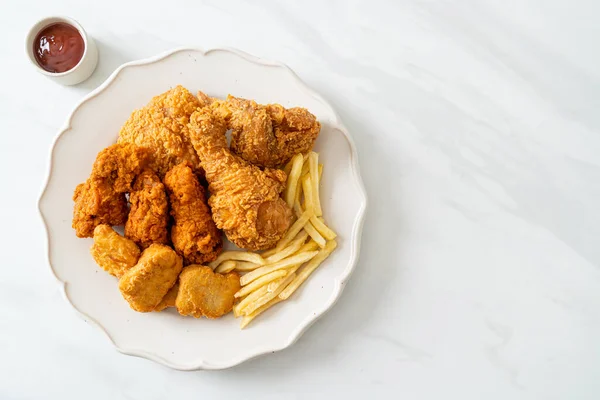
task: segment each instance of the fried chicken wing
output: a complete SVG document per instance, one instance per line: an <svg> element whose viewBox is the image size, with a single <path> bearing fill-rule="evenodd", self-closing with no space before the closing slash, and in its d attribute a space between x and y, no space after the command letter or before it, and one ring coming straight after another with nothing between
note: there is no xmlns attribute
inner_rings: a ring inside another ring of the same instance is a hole
<svg viewBox="0 0 600 400"><path fill-rule="evenodd" d="M141 312L148 312L153 311L165 296L175 283L182 269L182 260L171 247L158 244L151 244L142 254L136 265L124 273L119 280L119 290L132 309Z"/></svg>
<svg viewBox="0 0 600 400"><path fill-rule="evenodd" d="M113 190L118 193L123 193L131 191L131 185L135 178L151 161L152 154L148 148L140 147L127 143L115 144L106 148L99 153L94 163L91 175L91 179L103 179L112 186Z"/></svg>
<svg viewBox="0 0 600 400"><path fill-rule="evenodd" d="M116 144L106 148L99 153L93 165L92 172L87 181L77 186L74 193L73 199L75 203L72 226L76 231L77 237L92 237L94 228L100 224L121 225L125 223L128 213L127 201L124 193L130 191L132 181L150 161L151 155L147 149L128 144Z"/></svg>
<svg viewBox="0 0 600 400"><path fill-rule="evenodd" d="M88 179L87 181L78 185L75 190L73 198L74 204L72 227L75 229L77 237L92 237L96 227L101 224L107 224L112 226L123 225L127 219L128 209L126 197L124 193L116 193L110 184L105 180L96 180Z"/></svg>
<svg viewBox="0 0 600 400"><path fill-rule="evenodd" d="M225 275L214 273L210 267L198 265L191 265L184 268L179 279L179 289L176 299L176 304L178 312L182 315L190 315L198 318L205 316L212 319L220 317L228 313L232 310L234 303L234 295L240 288L239 275L235 272L231 272Z"/></svg>
<svg viewBox="0 0 600 400"><path fill-rule="evenodd" d="M120 277L128 270L137 264L140 255L140 251L137 245L132 241L116 233L111 226L104 224L100 224L94 230L94 242L90 250L91 254L98 265L113 276Z"/></svg>
<svg viewBox="0 0 600 400"><path fill-rule="evenodd" d="M208 181L211 194L209 201L217 227L223 230L229 239L239 247L254 250L270 248L280 239L287 230L292 220L292 211L280 197L286 180L286 175L283 171L266 168L264 171L244 160L231 152L227 145L225 134L227 126L214 112L210 107L204 107L193 114L190 119L190 137L199 156Z"/></svg>
<svg viewBox="0 0 600 400"><path fill-rule="evenodd" d="M190 165L186 163L182 163L168 171L164 180L165 185L169 193L169 197L174 224L171 230L171 239L177 252L184 257L187 264L206 263L214 260L221 253L223 244L221 232L216 227L207 204L205 189L200 184Z"/></svg>
<svg viewBox="0 0 600 400"><path fill-rule="evenodd" d="M319 134L321 127L315 116L305 109L296 107L287 109L278 104L261 105L252 100L247 100L229 95L225 101L214 100L199 91L198 96L203 104L211 107L219 118L224 119L232 131L231 142L231 151L255 165L266 167L276 167L287 163L295 154L307 152L311 150Z"/></svg>
<svg viewBox="0 0 600 400"><path fill-rule="evenodd" d="M144 107L133 112L120 131L118 143L131 143L150 148L154 154L154 162L152 167L162 178L171 167L183 162L189 162L193 167L195 171L201 173L199 159L188 138L188 124L190 116L201 104L195 96L182 86L177 86L162 94L155 97Z"/></svg>
<svg viewBox="0 0 600 400"><path fill-rule="evenodd" d="M169 213L167 196L164 185L153 171L149 170L145 170L135 180L129 199L131 206L128 219L125 225L125 236L133 241L142 248L146 248L153 243L168 244L168 231L167 227L169 220Z"/></svg>

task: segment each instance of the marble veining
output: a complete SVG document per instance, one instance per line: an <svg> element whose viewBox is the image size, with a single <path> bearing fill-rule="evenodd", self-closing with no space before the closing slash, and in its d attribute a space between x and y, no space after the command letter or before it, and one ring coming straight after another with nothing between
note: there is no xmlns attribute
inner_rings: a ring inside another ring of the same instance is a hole
<svg viewBox="0 0 600 400"><path fill-rule="evenodd" d="M60 0L45 3L28 0L7 4L0 16L0 31L5 40L0 71L0 159L3 265L0 280L0 399L61 399L268 398L300 398L515 399L598 399L600 395L600 143L599 2L592 0L449 0L253 2L176 0L157 7L148 3L107 0L97 4ZM289 350L262 357L227 371L183 373L115 352L97 330L71 313L46 265L44 231L35 210L53 138L76 103L124 62L151 56L178 46L236 47L254 55L283 62L332 103L355 139L370 203L365 224L360 261L339 302ZM27 63L21 37L37 19L53 14L66 14L78 20L97 41L101 60L92 78L74 88L61 87L36 73Z"/></svg>

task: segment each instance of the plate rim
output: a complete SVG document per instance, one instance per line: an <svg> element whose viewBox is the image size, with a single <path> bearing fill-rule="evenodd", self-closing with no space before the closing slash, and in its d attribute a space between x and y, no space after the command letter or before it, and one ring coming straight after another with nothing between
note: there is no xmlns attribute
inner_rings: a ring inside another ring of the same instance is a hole
<svg viewBox="0 0 600 400"><path fill-rule="evenodd" d="M128 62L121 65L101 84L78 102L74 107L53 140L50 149L50 156L46 165L46 172L41 192L37 202L37 212L42 221L45 233L46 263L58 284L63 297L80 318L90 322L106 336L116 350L123 354L147 359L177 370L187 371L200 370L215 370L231 368L244 362L262 355L286 349L295 343L309 327L333 307L340 297L346 283L358 263L363 226L368 202L366 191L360 173L358 157L355 143L334 108L321 95L311 88L288 66L284 63L261 58L232 47L216 47L205 50L199 47L178 47L153 56ZM204 58L211 53L220 51L231 53L245 60L258 65L275 67L283 69L293 78L300 89L327 107L335 119L331 123L332 127L342 132L350 147L350 162L353 178L361 197L360 206L352 228L350 243L350 259L344 271L335 280L334 291L329 300L319 312L315 313L297 326L292 332L283 345L258 350L220 365L210 363L203 359L196 361L191 365L182 365L165 359L146 350L130 348L124 348L117 344L109 332L94 318L78 309L68 296L66 289L69 282L60 280L51 262L51 252L49 227L43 212L42 206L54 168L55 152L56 146L62 135L71 129L72 118L81 107L91 99L99 95L114 82L123 69L156 63L177 53L186 51L200 53Z"/></svg>

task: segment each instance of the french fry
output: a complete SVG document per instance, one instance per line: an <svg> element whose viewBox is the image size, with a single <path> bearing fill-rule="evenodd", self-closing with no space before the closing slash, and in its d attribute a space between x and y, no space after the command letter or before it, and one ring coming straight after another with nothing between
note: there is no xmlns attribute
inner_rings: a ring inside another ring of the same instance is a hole
<svg viewBox="0 0 600 400"><path fill-rule="evenodd" d="M311 237L321 248L325 247L326 243L326 241L322 235L317 231L309 221L304 227L304 229Z"/></svg>
<svg viewBox="0 0 600 400"><path fill-rule="evenodd" d="M301 205L301 200L303 193L301 181L297 186L296 194L293 207L295 214L296 212L296 217L300 217L304 211L304 210Z"/></svg>
<svg viewBox="0 0 600 400"><path fill-rule="evenodd" d="M303 164L301 172L301 177L304 177L308 172L309 174L309 162L310 152L305 155Z"/></svg>
<svg viewBox="0 0 600 400"><path fill-rule="evenodd" d="M261 265L250 262L242 261L237 261L236 264L236 271L243 272L251 271L261 267Z"/></svg>
<svg viewBox="0 0 600 400"><path fill-rule="evenodd" d="M268 265L281 260L295 253L305 242L308 236L308 233L303 231L299 233L297 237L284 249L264 259Z"/></svg>
<svg viewBox="0 0 600 400"><path fill-rule="evenodd" d="M297 154L293 159L292 166L289 174L287 178L286 188L285 195L286 202L290 208L293 206L297 187L300 176L302 165L303 158L301 154Z"/></svg>
<svg viewBox="0 0 600 400"><path fill-rule="evenodd" d="M282 301L279 297L275 297L270 301L266 304L260 307L251 314L249 315L243 316L240 326L241 329L243 329L256 317L274 305Z"/></svg>
<svg viewBox="0 0 600 400"><path fill-rule="evenodd" d="M311 239L311 241L310 241L300 248L297 252L297 254L298 254L310 251L318 250L319 248L318 244Z"/></svg>
<svg viewBox="0 0 600 400"><path fill-rule="evenodd" d="M304 195L304 210L314 212L314 203L313 186L311 182L311 178L310 175L306 175L302 180L302 184Z"/></svg>
<svg viewBox="0 0 600 400"><path fill-rule="evenodd" d="M278 295L283 300L287 299L316 269L331 253L337 246L337 242L334 240L327 242L326 247L319 251L318 255L313 257L297 274L293 281Z"/></svg>
<svg viewBox="0 0 600 400"><path fill-rule="evenodd" d="M323 164L318 164L318 169L319 185L321 182L322 175L323 169Z"/></svg>
<svg viewBox="0 0 600 400"><path fill-rule="evenodd" d="M315 229L326 239L328 240L332 240L336 238L337 234L332 230L323 222L322 218L319 218L315 216L314 216L310 218L310 222Z"/></svg>
<svg viewBox="0 0 600 400"><path fill-rule="evenodd" d="M233 271L236 267L236 261L232 260L229 260L222 262L215 270L216 273L219 273L224 274Z"/></svg>
<svg viewBox="0 0 600 400"><path fill-rule="evenodd" d="M275 248L275 252L273 254L281 250L287 246L293 239L303 228L313 214L312 211L306 210L296 221L288 230L284 237L280 240Z"/></svg>
<svg viewBox="0 0 600 400"><path fill-rule="evenodd" d="M289 160L284 167L283 170L286 174L287 175L289 176L293 163L294 158L292 157L293 158Z"/></svg>
<svg viewBox="0 0 600 400"><path fill-rule="evenodd" d="M297 200L294 204L293 208L297 218L298 218L303 214L304 210L300 204L299 200L298 202Z"/></svg>
<svg viewBox="0 0 600 400"><path fill-rule="evenodd" d="M320 203L319 188L318 158L318 154L314 152L311 152L308 159L310 176L311 176L312 191L313 199L313 209L316 216L322 216L322 211Z"/></svg>
<svg viewBox="0 0 600 400"><path fill-rule="evenodd" d="M261 277L267 274L277 270L287 268L291 268L297 264L303 263L309 260L315 256L319 251L308 251L310 252L299 253L291 257L282 260L271 265L261 267L255 270L248 273L240 278L240 284L244 286Z"/></svg>
<svg viewBox="0 0 600 400"><path fill-rule="evenodd" d="M235 298L243 297L247 295L265 285L279 278L286 276L289 272L286 270L278 270L263 276L257 279L251 283L241 288L234 296Z"/></svg>
<svg viewBox="0 0 600 400"><path fill-rule="evenodd" d="M214 270L220 264L224 261L230 260L243 261L248 261L257 264L261 265L265 265L265 261L259 254L250 252L242 251L225 251L218 256L213 262L209 263L209 266Z"/></svg>
<svg viewBox="0 0 600 400"><path fill-rule="evenodd" d="M233 312L235 317L242 315L242 311L247 305L258 299L262 296L267 293L267 285L264 285L257 290L253 292L246 297L233 307Z"/></svg>
<svg viewBox="0 0 600 400"><path fill-rule="evenodd" d="M259 308L278 296L296 277L296 273L291 273L286 277L276 281L270 283L269 286L273 285L273 290L267 290L267 294L262 296L245 307L241 312L245 315L250 315Z"/></svg>

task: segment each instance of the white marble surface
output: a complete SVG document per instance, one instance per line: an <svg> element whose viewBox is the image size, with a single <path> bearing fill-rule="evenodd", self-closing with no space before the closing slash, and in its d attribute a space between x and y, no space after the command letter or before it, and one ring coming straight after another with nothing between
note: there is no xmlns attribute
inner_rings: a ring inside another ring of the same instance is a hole
<svg viewBox="0 0 600 400"><path fill-rule="evenodd" d="M479 0L293 2L197 1L145 2L56 0L51 2L3 1L0 16L0 35L3 39L0 67L0 156L2 268L0 274L0 399L328 398L477 399L596 399L600 397L600 74L600 3L594 0ZM183 373L117 353L97 330L79 319L62 298L46 264L44 236L36 205L53 137L76 102L124 62L148 56L182 45L236 47L256 55L285 62L335 105L358 144L363 176L370 198L360 263L339 303L291 348L226 371ZM22 44L27 30L39 17L65 13L80 21L98 41L101 59L98 70L89 81L75 88L60 87L29 68Z"/></svg>

